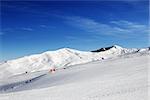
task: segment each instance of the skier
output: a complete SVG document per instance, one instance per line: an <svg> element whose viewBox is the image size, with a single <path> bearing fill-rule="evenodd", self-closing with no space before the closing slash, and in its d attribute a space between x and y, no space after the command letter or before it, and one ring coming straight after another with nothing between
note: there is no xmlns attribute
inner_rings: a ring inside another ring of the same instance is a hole
<svg viewBox="0 0 150 100"><path fill-rule="evenodd" d="M53 69L49 69L51 70L48 72L53 73L57 70L55 68L51 68Z"/></svg>

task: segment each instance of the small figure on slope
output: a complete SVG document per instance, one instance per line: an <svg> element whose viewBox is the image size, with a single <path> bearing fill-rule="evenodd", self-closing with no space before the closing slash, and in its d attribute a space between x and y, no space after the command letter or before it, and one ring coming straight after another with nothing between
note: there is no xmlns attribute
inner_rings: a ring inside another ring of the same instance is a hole
<svg viewBox="0 0 150 100"><path fill-rule="evenodd" d="M52 68L48 71L51 73L55 73L56 69L54 68Z"/></svg>

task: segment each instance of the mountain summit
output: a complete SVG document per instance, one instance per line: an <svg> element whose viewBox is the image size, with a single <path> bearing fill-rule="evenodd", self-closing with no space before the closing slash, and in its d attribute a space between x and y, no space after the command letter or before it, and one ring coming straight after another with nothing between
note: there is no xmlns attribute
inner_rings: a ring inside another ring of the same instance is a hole
<svg viewBox="0 0 150 100"><path fill-rule="evenodd" d="M118 49L122 49L122 47L117 45L114 45L112 46L101 48L90 52L99 52L108 50L114 48Z"/></svg>

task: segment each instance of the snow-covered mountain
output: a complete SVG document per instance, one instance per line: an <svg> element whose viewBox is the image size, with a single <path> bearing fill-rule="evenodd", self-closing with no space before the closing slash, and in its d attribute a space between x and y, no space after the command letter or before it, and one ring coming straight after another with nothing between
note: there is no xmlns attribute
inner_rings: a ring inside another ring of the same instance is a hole
<svg viewBox="0 0 150 100"><path fill-rule="evenodd" d="M114 45L114 46L103 48L100 49L95 51L89 52L75 50L73 49L65 48L54 51L48 51L41 54L37 54L29 56L27 56L13 60L10 60L0 64L0 78L8 77L13 75L20 74L27 72L34 72L44 70L49 70L50 68L54 68L58 69L66 67L73 65L86 63L99 60L102 60L114 57L121 55L133 53L137 53L148 52L150 51L149 48L141 49L131 49L123 48L117 45Z"/></svg>
<svg viewBox="0 0 150 100"><path fill-rule="evenodd" d="M67 69L65 69L57 70L55 73L51 73L46 70L44 71L39 71L31 73L21 74L16 75L0 80L0 100L56 100L148 100L149 96L148 94L148 90L150 89L149 79L148 74L150 70L149 61L150 57L150 53L144 52L143 51L144 49L138 53L133 53L127 54L115 57L111 59L107 59L104 61L98 61L80 65L74 65L74 66Z"/></svg>
<svg viewBox="0 0 150 100"><path fill-rule="evenodd" d="M126 54L134 53L141 52L146 52L150 50L150 48L141 48L143 49L132 48L128 49L130 48L124 48L120 46L116 45L113 45L113 46L101 48L100 49L91 51L92 52L101 52L115 49L115 52L116 50L119 55Z"/></svg>

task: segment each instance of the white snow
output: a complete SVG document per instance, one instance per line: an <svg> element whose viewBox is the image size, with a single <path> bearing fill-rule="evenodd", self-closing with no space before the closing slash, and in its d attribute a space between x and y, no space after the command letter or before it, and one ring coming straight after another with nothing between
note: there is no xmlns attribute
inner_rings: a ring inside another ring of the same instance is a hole
<svg viewBox="0 0 150 100"><path fill-rule="evenodd" d="M13 60L6 61L5 63L1 63L0 66L0 79L6 78L11 76L13 75L22 74L26 72L33 72L45 70L49 70L50 68L54 68L58 69L74 65L86 63L99 60L102 60L102 58L108 59L116 56L125 54L134 53L139 50L137 49L128 49L120 47L121 46L114 45L113 48L112 48L109 50L97 53L81 51L76 50L67 48L60 49L55 51L48 51L41 54L37 54L29 56L27 56ZM140 51L142 52L145 51L149 51L148 49L144 49Z"/></svg>
<svg viewBox="0 0 150 100"><path fill-rule="evenodd" d="M150 53L148 48L144 49L129 49L123 48L119 46L115 46L109 50L97 53L79 51L67 48L62 49L55 51L50 51L40 54L21 58L14 60L8 61L0 65L0 72L3 76L0 81L0 100L148 100L149 96L148 93L149 85L149 78L150 62L149 64L150 58ZM59 69L54 73L50 73L47 69L53 66ZM25 73L24 70L27 70L31 72ZM101 60L102 57L106 58L108 59ZM7 75L10 73L9 78ZM66 69L60 69L64 67ZM8 71L12 69L14 71ZM59 64L64 64L62 66Z"/></svg>
<svg viewBox="0 0 150 100"><path fill-rule="evenodd" d="M21 75L19 75L6 79L4 80L6 81L1 82L0 88L2 93L0 95L0 100L148 100L148 89L150 84L148 82L148 73L150 54L148 53L137 53L135 54L131 54L118 57L102 61L98 61L86 64L79 65L75 65L66 69L62 69L58 70L53 74L46 71L42 71L33 73L29 73ZM32 82L27 83L26 84L24 80L34 79L35 77L39 77L35 80L30 81ZM16 80L19 79L17 80L23 79L20 83ZM9 83L9 85L5 85Z"/></svg>

